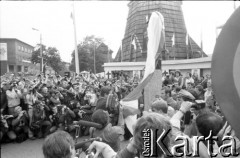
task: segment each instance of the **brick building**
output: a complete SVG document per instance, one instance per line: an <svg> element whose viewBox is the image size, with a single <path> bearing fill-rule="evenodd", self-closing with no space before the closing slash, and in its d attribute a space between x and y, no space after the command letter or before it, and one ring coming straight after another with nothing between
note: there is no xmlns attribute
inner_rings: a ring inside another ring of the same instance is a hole
<svg viewBox="0 0 240 158"><path fill-rule="evenodd" d="M181 6L183 2L179 1L130 1L128 4L129 10L125 32L124 37L122 41L122 48L118 51L114 61L117 62L123 61L124 62L137 62L146 61L147 53L147 34L148 20L150 19L151 13L155 11L159 11L163 15L164 19L165 27L165 47L167 52L161 55L163 60L180 59L187 59L203 57L207 56L191 37L187 35L187 31L186 27ZM134 38L137 39L137 49L133 51L133 45L131 44ZM175 37L175 45L176 46L172 47L172 43L173 33ZM188 36L188 45L185 43Z"/></svg>
<svg viewBox="0 0 240 158"><path fill-rule="evenodd" d="M34 47L26 43L15 38L0 38L1 57L0 62L1 70L0 74L3 75L8 72L14 72L12 73L21 72L30 72L28 71L34 67L34 66L31 62L31 58Z"/></svg>

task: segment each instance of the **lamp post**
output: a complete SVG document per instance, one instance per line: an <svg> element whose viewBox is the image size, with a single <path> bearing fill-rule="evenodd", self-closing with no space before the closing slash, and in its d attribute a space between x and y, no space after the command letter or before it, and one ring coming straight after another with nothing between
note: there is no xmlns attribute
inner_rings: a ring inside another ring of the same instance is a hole
<svg viewBox="0 0 240 158"><path fill-rule="evenodd" d="M43 72L43 68L42 70L43 64L43 58L42 45L42 34L40 30L35 28L32 28L32 30L40 32L40 59L41 57L40 61L41 59L40 64L40 72Z"/></svg>

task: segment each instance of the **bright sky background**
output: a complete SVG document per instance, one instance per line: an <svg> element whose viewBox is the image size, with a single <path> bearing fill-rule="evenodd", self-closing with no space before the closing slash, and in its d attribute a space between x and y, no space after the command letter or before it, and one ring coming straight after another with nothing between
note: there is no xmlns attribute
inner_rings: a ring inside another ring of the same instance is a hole
<svg viewBox="0 0 240 158"><path fill-rule="evenodd" d="M43 44L49 46L54 46L59 50L62 60L69 62L71 61L71 53L74 49L74 42L73 23L70 17L72 9L72 2L68 1L52 1L48 2L34 1L0 1L0 38L16 38L34 46L39 43L40 37L38 32L32 30L33 27L42 31ZM127 1L77 1L75 4L75 8L77 28L77 34L78 44L86 35L94 35L105 39L105 43L110 45L110 47L114 52L114 57L124 36L128 12ZM201 29L203 34L203 49L208 54L212 54L214 48L216 37L216 32L215 27L225 23L226 21L234 11L234 1L211 1L213 2L203 1L199 2L195 1L184 1L182 6L186 27L191 37L200 45L201 37ZM240 2L236 2L236 6L240 6Z"/></svg>

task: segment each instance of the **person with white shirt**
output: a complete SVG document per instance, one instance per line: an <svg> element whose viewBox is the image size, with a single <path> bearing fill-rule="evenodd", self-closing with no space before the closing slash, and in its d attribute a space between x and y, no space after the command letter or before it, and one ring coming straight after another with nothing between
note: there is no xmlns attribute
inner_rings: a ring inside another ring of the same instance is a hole
<svg viewBox="0 0 240 158"><path fill-rule="evenodd" d="M185 87L189 86L188 85L188 83L194 83L194 81L190 72L187 72L185 79Z"/></svg>
<svg viewBox="0 0 240 158"><path fill-rule="evenodd" d="M9 90L6 91L7 98L8 102L8 110L10 115L13 115L14 113L15 106L16 107L20 105L20 99L22 96L21 91L17 89L15 84L14 84L12 85L11 85Z"/></svg>

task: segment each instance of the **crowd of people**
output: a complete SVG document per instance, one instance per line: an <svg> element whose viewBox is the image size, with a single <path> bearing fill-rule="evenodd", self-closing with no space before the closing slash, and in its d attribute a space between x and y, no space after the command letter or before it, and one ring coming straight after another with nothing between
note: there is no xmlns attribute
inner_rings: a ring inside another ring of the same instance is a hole
<svg viewBox="0 0 240 158"><path fill-rule="evenodd" d="M75 156L74 144L73 140L76 136L76 125L79 120L83 120L93 122L101 125L99 128L95 127L81 126L80 134L94 138L98 137L102 138L102 142L95 141L89 146L87 146L89 152L95 149L95 156L101 155L102 157L107 158L113 157L130 158L141 155L143 151L143 142L142 131L145 129L158 129L158 137L164 129L172 129L170 136L164 141L169 148L174 145L173 141L177 135L186 135L190 139L194 136L200 135L208 137L210 130L214 136L222 137L229 134L233 136L237 139L233 131L227 123L215 99L210 76L200 77L193 75L189 72L184 77L179 70L167 74L163 74L161 96L156 97L149 106L151 110L142 112L138 119L132 136L127 129L123 118L124 108L119 102L138 85L139 79L120 78L105 79L99 78L92 74L87 77L81 74L72 76L46 75L42 74L32 78L22 75L6 75L1 77L1 142L22 142L28 139L35 139L47 137L43 145L43 153L46 158L59 157L69 158ZM203 141L200 145L200 155L207 158L207 142ZM123 149L120 148L120 142L131 137L132 138L129 144ZM161 150L157 150L160 158L164 155ZM219 141L215 145L220 146L223 142ZM239 140L236 149L239 150ZM210 150L212 152L217 148L214 148Z"/></svg>

